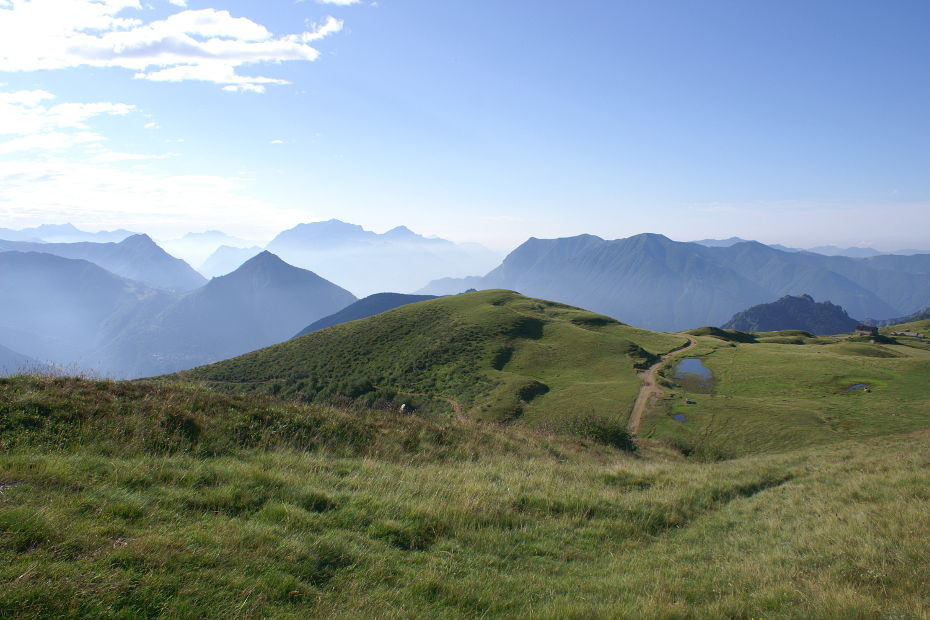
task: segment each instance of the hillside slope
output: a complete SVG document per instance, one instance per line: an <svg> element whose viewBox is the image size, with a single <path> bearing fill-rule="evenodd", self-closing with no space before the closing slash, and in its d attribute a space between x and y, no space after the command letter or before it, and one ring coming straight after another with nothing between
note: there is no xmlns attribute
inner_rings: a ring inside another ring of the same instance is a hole
<svg viewBox="0 0 930 620"><path fill-rule="evenodd" d="M340 325L231 360L181 373L183 379L203 381L217 389L264 392L308 400L331 401L340 397L405 401L412 394L452 400L470 417L503 422L519 422L538 427L564 427L585 417L622 425L626 421L640 385L634 369L649 363L655 356L687 343L683 336L646 332L577 308L525 297L510 291L494 290L432 300L398 308L374 317Z"/></svg>
<svg viewBox="0 0 930 620"><path fill-rule="evenodd" d="M816 303L810 295L786 296L775 302L754 306L733 316L722 328L747 332L766 332L786 330L799 330L818 335L829 335L853 332L859 322L851 318L841 307L829 302Z"/></svg>

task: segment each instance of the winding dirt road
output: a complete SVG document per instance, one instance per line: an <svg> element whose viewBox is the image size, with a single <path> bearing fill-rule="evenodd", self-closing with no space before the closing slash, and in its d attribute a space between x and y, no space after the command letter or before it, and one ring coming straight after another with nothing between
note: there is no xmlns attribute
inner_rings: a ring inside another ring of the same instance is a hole
<svg viewBox="0 0 930 620"><path fill-rule="evenodd" d="M635 402L628 424L628 430L633 436L638 433L643 415L654 397L660 397L663 393L663 389L657 385L657 377L659 368L669 359L679 356L697 346L698 342L693 336L688 336L690 343L685 346L670 352L660 357L658 361L646 370L637 373L642 381L642 386Z"/></svg>

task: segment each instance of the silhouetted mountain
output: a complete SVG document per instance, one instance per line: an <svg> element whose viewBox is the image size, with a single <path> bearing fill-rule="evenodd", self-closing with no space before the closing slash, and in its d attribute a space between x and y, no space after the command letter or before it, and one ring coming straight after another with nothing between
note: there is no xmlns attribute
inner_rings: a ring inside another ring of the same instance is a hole
<svg viewBox="0 0 930 620"><path fill-rule="evenodd" d="M133 235L118 243L36 243L9 241L0 241L0 251L38 252L73 259L87 260L117 275L162 288L186 291L197 288L206 283L205 279L185 262L168 254L146 235Z"/></svg>
<svg viewBox="0 0 930 620"><path fill-rule="evenodd" d="M109 321L126 313L139 314L144 307L155 312L175 299L171 294L118 276L88 261L69 259L43 253L0 252L0 342L14 350L33 358L66 366L75 365L94 370L109 371L108 362L95 353Z"/></svg>
<svg viewBox="0 0 930 620"><path fill-rule="evenodd" d="M119 242L136 233L125 230L103 231L92 233L80 230L68 223L59 225L45 225L17 230L0 228L0 239L14 241L46 242L57 243L94 242L98 243Z"/></svg>
<svg viewBox="0 0 930 620"><path fill-rule="evenodd" d="M198 271L207 278L211 278L227 274L233 272L248 260L260 253L262 249L256 246L245 248L234 247L222 245L199 267Z"/></svg>
<svg viewBox="0 0 930 620"><path fill-rule="evenodd" d="M739 310L787 295L807 293L839 303L855 316L891 317L901 315L926 305L930 296L930 256L881 256L863 259L824 256L806 252L784 252L757 242L741 242L728 247L708 247L695 243L677 243L661 235L645 234L609 242L591 235L545 240L532 238L512 252L499 267L476 283L473 279L432 283L420 292L432 294L473 287L481 289L508 288L529 295L577 305L647 329L679 331L699 325L719 325Z"/></svg>
<svg viewBox="0 0 930 620"><path fill-rule="evenodd" d="M852 332L860 322L851 318L841 307L828 302L817 303L810 295L786 296L772 303L758 305L736 314L722 328L744 332L765 332L787 330L799 330L818 335L831 335Z"/></svg>
<svg viewBox="0 0 930 620"><path fill-rule="evenodd" d="M432 299L436 299L436 296L428 295L412 295L393 293L378 293L357 301L336 313L319 320L300 331L295 337L324 329L336 325L351 321L370 317L398 307Z"/></svg>
<svg viewBox="0 0 930 620"><path fill-rule="evenodd" d="M371 294L388 286L396 290L413 291L432 279L444 276L462 276L490 269L498 261L493 252L474 244L460 246L447 240L420 236L402 225L382 234L368 231L359 226L335 220L302 224L281 233L266 247L292 264L307 268L360 294Z"/></svg>
<svg viewBox="0 0 930 620"><path fill-rule="evenodd" d="M304 326L344 308L356 300L352 294L311 272L291 266L266 250L252 258L231 274L213 279L203 287L184 296L155 316L144 320L128 320L120 332L108 345L108 355L117 360L128 376L152 375L183 369L228 358L286 340Z"/></svg>

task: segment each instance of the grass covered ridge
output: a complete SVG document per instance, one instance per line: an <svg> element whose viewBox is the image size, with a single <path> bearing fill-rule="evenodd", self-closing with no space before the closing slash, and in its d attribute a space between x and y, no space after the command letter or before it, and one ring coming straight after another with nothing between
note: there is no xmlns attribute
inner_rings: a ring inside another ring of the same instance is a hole
<svg viewBox="0 0 930 620"><path fill-rule="evenodd" d="M0 382L0 579L0 616L207 617L872 617L922 618L929 607L930 437L927 433L840 443L830 447L714 463L647 461L621 452L515 428L282 403L269 398L213 395L191 387L21 378ZM166 423L176 406L189 411L201 430L193 434ZM301 432L279 432L279 418Z"/></svg>
<svg viewBox="0 0 930 620"><path fill-rule="evenodd" d="M460 295L408 305L371 318L343 324L230 360L177 374L180 379L203 382L214 389L235 392L254 392L313 402L346 402L346 398L368 404L384 398L400 404L412 397L433 397L433 406L448 411L448 398L459 404L467 415L474 418L565 431L580 420L605 420L621 426L625 423L640 386L635 369L648 365L656 356L686 344L684 336L651 332L627 326L607 317L557 303L523 297L511 291L494 290Z"/></svg>

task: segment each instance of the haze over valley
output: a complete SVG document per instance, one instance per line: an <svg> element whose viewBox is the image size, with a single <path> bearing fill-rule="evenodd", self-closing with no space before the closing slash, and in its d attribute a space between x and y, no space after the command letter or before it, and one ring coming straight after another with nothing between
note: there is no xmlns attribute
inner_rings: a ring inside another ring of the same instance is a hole
<svg viewBox="0 0 930 620"><path fill-rule="evenodd" d="M133 378L174 372L238 355L289 339L307 327L374 293L417 293L421 295L454 295L468 290L508 289L593 310L636 327L671 332L724 324L739 311L789 295L808 295L836 303L859 321L879 322L910 315L930 305L930 254L901 255L887 254L858 258L785 250L746 241L721 244L675 242L661 235L645 234L610 242L591 235L558 239L529 239L491 268L493 253L480 247L423 237L401 226L380 235L354 225L333 220L299 225L276 236L265 248L242 248L210 281L181 259L170 255L147 235L130 233L121 241L44 241L39 230L10 232L9 237L31 237L32 241L0 240L0 258L7 266L0 274L0 287L16 301L0 308L0 324L6 345L26 359L116 378ZM187 256L222 255L232 249L228 235L216 232L185 236ZM67 225L46 230L68 230L76 239L89 236ZM484 270L487 275L458 278L453 275ZM372 307L383 311L393 306L373 301ZM406 304L426 297L400 297Z"/></svg>

